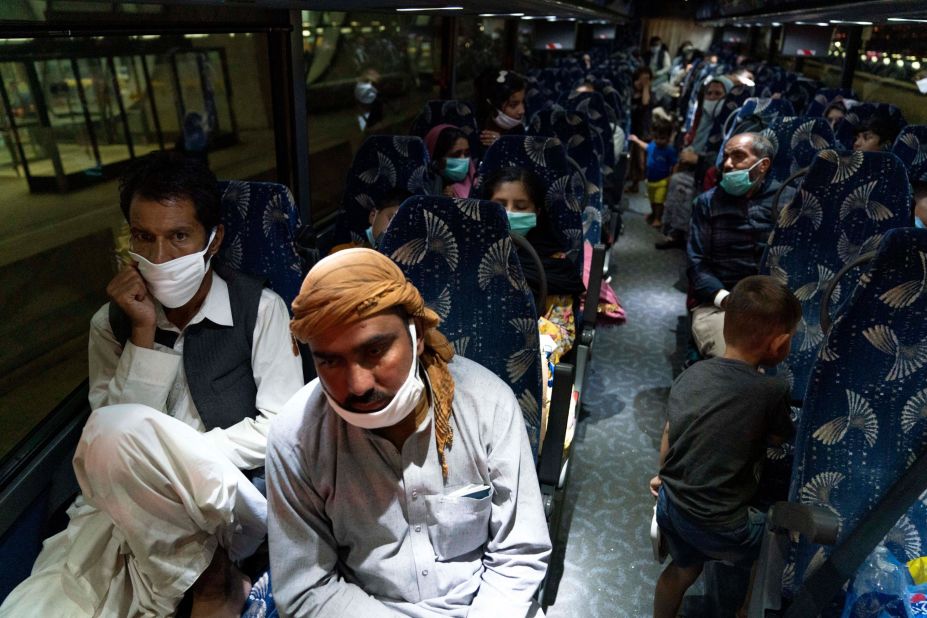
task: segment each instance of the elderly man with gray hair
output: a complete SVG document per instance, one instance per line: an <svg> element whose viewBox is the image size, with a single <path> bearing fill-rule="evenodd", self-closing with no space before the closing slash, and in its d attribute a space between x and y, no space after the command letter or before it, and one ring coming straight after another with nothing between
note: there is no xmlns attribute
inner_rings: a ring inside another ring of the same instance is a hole
<svg viewBox="0 0 927 618"><path fill-rule="evenodd" d="M773 200L781 184L767 176L777 151L771 141L759 133L742 133L730 138L724 146L722 176L719 186L698 196L694 203L687 249L687 271L690 287L689 307L692 311L692 334L699 352L706 357L723 356L725 349L723 334L725 302L730 290L743 278L756 274L777 214L773 212ZM786 205L794 192L788 187L779 200Z"/></svg>

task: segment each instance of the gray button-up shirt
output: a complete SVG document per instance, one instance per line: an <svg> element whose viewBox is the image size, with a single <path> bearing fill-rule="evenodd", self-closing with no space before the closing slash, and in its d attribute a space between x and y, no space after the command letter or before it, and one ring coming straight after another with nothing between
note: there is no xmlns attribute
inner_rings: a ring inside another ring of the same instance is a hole
<svg viewBox="0 0 927 618"><path fill-rule="evenodd" d="M330 408L316 380L306 386L291 399L270 430L267 459L268 523L272 579L276 603L283 616L345 617L376 618L401 615L415 617L452 616L526 616L545 573L551 547L534 466L520 409L510 388L482 366L458 356L449 364L455 383L452 418L453 442L447 451L449 478L443 481L434 435L432 411L398 451L392 443L372 432L349 425Z"/></svg>

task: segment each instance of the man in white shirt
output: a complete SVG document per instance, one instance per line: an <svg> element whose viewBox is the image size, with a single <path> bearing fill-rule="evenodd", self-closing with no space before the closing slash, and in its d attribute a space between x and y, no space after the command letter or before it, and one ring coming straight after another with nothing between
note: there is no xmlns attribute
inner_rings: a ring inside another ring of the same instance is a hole
<svg viewBox="0 0 927 618"><path fill-rule="evenodd" d="M0 615L23 616L171 615L186 592L191 591L193 616L238 616L251 583L233 562L254 553L266 533L266 503L260 490L269 423L303 383L300 358L288 330L289 315L285 303L258 280L233 271L215 272L211 261L222 243L221 201L214 175L201 163L170 153L156 153L140 161L122 181L120 203L131 229L131 263L115 276L106 290L111 300L92 317L89 344L90 401L93 411L82 434L73 463L82 494L71 508L69 528L46 541L30 577L11 593L0 610Z"/></svg>
<svg viewBox="0 0 927 618"><path fill-rule="evenodd" d="M343 617L461 617L504 616L511 618L542 615L533 598L545 574L551 548L535 470L519 405L510 388L487 369L457 355L437 327L439 319L396 265L376 251L358 248L341 251L319 262L308 275L293 306L292 332L310 345L319 378L297 392L275 423L268 439L268 527L272 580L276 604L282 616Z"/></svg>

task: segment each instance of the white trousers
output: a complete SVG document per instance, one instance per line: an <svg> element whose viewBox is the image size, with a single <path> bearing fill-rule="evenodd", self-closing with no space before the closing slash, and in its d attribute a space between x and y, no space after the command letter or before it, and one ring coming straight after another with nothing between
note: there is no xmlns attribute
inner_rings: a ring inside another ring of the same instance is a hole
<svg viewBox="0 0 927 618"><path fill-rule="evenodd" d="M726 349L723 332L724 322L724 311L710 304L705 304L692 309L692 334L699 352L706 357L722 356Z"/></svg>
<svg viewBox="0 0 927 618"><path fill-rule="evenodd" d="M157 410L136 403L103 407L90 414L72 462L82 493L68 511L70 522L64 531L46 540L31 575L7 597L0 610L1 617L170 616L187 590L210 563L217 545L224 547L234 561L255 552L266 533L266 500L244 475L193 428Z"/></svg>

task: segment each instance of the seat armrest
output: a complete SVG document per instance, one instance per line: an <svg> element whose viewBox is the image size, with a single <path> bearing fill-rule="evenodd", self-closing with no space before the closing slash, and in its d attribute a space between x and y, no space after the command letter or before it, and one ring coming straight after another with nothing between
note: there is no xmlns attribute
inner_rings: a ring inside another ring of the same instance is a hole
<svg viewBox="0 0 927 618"><path fill-rule="evenodd" d="M590 345L594 333L601 287L603 283L603 278L606 249L603 244L597 243L593 248L586 298L583 314L583 329L579 340L586 345Z"/></svg>
<svg viewBox="0 0 927 618"><path fill-rule="evenodd" d="M787 502L779 502L769 509L768 518L768 526L774 530L786 530L799 533L813 543L825 545L832 545L836 543L840 522L836 514L826 508L817 506Z"/></svg>
<svg viewBox="0 0 927 618"><path fill-rule="evenodd" d="M563 462L564 444L569 419L570 399L572 394L573 376L574 367L570 363L561 362L555 366L553 374L554 378L545 437L539 457L537 471L540 484L555 487L559 484Z"/></svg>

